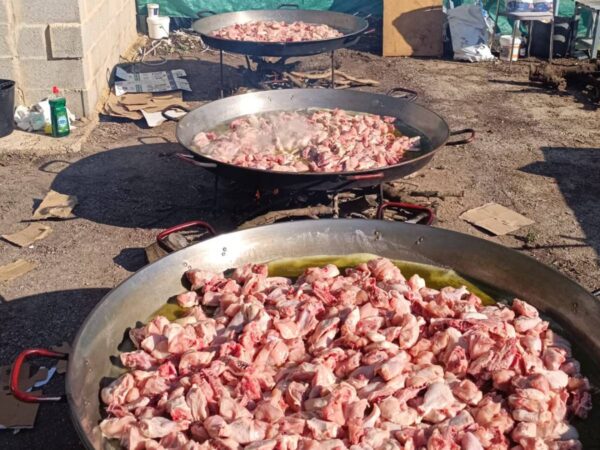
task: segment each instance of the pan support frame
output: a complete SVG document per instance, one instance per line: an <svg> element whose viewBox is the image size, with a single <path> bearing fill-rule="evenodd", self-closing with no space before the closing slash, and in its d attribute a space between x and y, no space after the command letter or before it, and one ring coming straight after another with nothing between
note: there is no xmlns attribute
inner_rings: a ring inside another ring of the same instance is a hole
<svg viewBox="0 0 600 450"><path fill-rule="evenodd" d="M219 59L220 81L220 98L225 98L224 62L224 51L219 49ZM330 88L335 89L335 49L328 53L330 53L331 84ZM286 61L288 57L282 57L275 63L267 63L263 58L259 57L253 57L258 60L257 65L257 72L261 71L260 70L261 61L266 65L268 64L272 66L284 66ZM250 62L249 55L244 55L246 60L247 67L249 72L254 72L251 67Z"/></svg>
<svg viewBox="0 0 600 450"><path fill-rule="evenodd" d="M351 190L356 190L360 189L367 193L376 194L376 200L379 209L386 201L383 182L373 186L360 188L353 188L349 186L355 182L351 181L342 184L333 189L321 190L316 189L320 182L306 189L293 189L279 195L266 204L259 210L255 211L256 216L262 214L280 206L291 198L295 198L304 194L308 197L311 193L314 194L320 192L326 195L336 195ZM219 212L220 202L220 183L221 177L219 173L215 172L214 174L213 195L213 213L216 214ZM257 192L261 191L261 186L257 186L256 189ZM307 206L309 202L306 202Z"/></svg>

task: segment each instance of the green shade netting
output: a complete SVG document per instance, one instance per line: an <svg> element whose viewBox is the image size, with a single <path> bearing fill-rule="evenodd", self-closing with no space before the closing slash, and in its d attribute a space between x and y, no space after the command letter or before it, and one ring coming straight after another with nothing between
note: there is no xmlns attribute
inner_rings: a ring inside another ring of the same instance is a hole
<svg viewBox="0 0 600 450"><path fill-rule="evenodd" d="M180 17L195 18L198 11L209 10L217 13L256 9L275 9L280 5L286 3L296 4L302 9L329 10L351 13L359 11L363 13L370 13L376 16L382 16L382 0L245 0L137 0L138 14L146 16L146 3L158 3L160 7L160 14L172 17ZM493 19L495 17L497 1L501 1L500 12L505 11L505 0L482 0L484 7ZM572 17L575 0L561 0L559 10L559 15L565 17ZM505 17L500 16L498 22L501 34L512 34L512 25ZM590 15L583 13L579 28L579 35L588 31L591 19ZM476 0L453 0L455 6L478 3ZM447 7L448 0L444 0Z"/></svg>

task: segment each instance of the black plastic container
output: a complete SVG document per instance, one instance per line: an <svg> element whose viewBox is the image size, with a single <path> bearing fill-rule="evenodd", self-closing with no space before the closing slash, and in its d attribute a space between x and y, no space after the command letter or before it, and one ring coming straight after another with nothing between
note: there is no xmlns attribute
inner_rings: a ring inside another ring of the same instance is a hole
<svg viewBox="0 0 600 450"><path fill-rule="evenodd" d="M0 138L8 135L12 133L14 129L14 105L15 83L14 81L0 79Z"/></svg>
<svg viewBox="0 0 600 450"><path fill-rule="evenodd" d="M555 25L553 41L553 57L567 57L569 50L571 30L574 26L572 18L555 17ZM549 45L551 25L539 22L536 22L533 30L531 51L531 55L542 58L547 58L549 51Z"/></svg>

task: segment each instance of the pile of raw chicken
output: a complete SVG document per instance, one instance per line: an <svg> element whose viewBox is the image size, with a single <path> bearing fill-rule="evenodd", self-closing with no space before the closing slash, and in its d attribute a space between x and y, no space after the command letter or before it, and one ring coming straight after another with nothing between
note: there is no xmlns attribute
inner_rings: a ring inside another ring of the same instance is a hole
<svg viewBox="0 0 600 450"><path fill-rule="evenodd" d="M568 420L575 416L585 418L592 406L588 380L581 375L579 363L572 358L570 344L550 330L535 308L517 299L511 306L483 306L480 299L463 288L430 289L417 274L407 280L388 259L374 259L342 273L334 265L309 269L294 283L288 278L269 277L266 265L248 265L236 270L231 277L196 269L186 273L192 289L176 299L188 311L187 316L172 322L160 315L145 326L129 333L138 350L120 355L128 371L100 393L109 416L99 424L103 434L130 449L331 450L501 450L581 450L577 432ZM216 308L210 318L204 311Z"/></svg>
<svg viewBox="0 0 600 450"><path fill-rule="evenodd" d="M159 315L145 326L129 333L138 350L121 354L121 361L130 370L100 392L109 416L99 424L104 435L130 449L208 449L287 450L332 449L373 450L501 450L581 450L577 432L568 422L574 416L585 418L592 406L588 380L580 374L579 363L572 358L570 344L550 330L535 308L517 299L511 306L483 306L480 299L463 288L429 289L417 274L407 281L388 259L375 259L342 273L334 265L309 269L294 283L288 278L269 277L266 265L248 265L236 270L231 277L200 270L186 272L192 289L176 298L188 315L173 322ZM216 308L210 318L204 311Z"/></svg>
<svg viewBox="0 0 600 450"><path fill-rule="evenodd" d="M331 39L343 36L343 33L327 25L307 23L299 21L288 23L281 21L255 21L246 23L230 25L217 30L213 32L213 36L224 39L242 41L265 42L293 42L310 41Z"/></svg>
<svg viewBox="0 0 600 450"><path fill-rule="evenodd" d="M231 122L228 130L222 133L202 132L195 136L193 145L205 155L220 161L246 167L268 170L288 172L332 172L365 170L397 164L404 158L406 151L419 149L420 137L409 137L400 135L394 126L395 118L368 114L353 114L337 109L329 110L280 112L245 116Z"/></svg>

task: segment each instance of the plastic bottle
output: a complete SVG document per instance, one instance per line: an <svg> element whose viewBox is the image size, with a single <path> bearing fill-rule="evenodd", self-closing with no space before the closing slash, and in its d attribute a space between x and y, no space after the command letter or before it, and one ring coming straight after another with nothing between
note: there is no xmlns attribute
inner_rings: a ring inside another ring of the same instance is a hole
<svg viewBox="0 0 600 450"><path fill-rule="evenodd" d="M55 85L52 91L52 95L49 99L51 117L52 131L52 136L57 137L62 137L70 134L70 128L67 110L66 107L66 99L60 96L59 90Z"/></svg>

